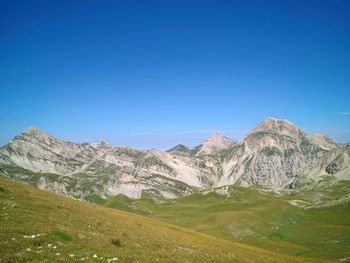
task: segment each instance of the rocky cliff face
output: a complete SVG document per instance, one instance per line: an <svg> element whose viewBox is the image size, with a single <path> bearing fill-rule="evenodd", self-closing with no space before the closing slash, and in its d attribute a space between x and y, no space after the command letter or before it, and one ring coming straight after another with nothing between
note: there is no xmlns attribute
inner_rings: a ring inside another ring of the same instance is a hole
<svg viewBox="0 0 350 263"><path fill-rule="evenodd" d="M334 157L331 162L327 163L327 165L325 168L326 173L329 175L337 175L338 178L345 180L350 180L350 144L345 144L347 145L343 145L341 149L334 149L332 152Z"/></svg>
<svg viewBox="0 0 350 263"><path fill-rule="evenodd" d="M321 168L324 163L328 163L333 157L333 152L329 149L341 148L341 146L334 143L331 147L327 146L310 136L306 134L288 121L284 120L278 120L270 117L262 122L234 147L228 156L226 156L223 163L224 171L223 175L219 182L219 186L231 184L237 184L245 186L256 185L261 185L277 189L286 188L294 188L299 181L311 174L313 169Z"/></svg>
<svg viewBox="0 0 350 263"><path fill-rule="evenodd" d="M79 197L97 194L103 196L123 194L133 198L139 198L142 192L169 197L173 197L190 193L194 190L205 187L212 176L213 171L201 161L154 150L142 151L125 147L113 147L103 142L78 144L58 140L37 128L31 128L14 138L11 142L0 149L0 168L3 173L16 179L28 182L38 187L51 190L63 194Z"/></svg>
<svg viewBox="0 0 350 263"><path fill-rule="evenodd" d="M151 150L143 151L125 147L114 147L104 142L77 144L61 141L38 129L31 128L15 137L11 142L0 149L0 172L5 175L57 193L80 198L93 198L98 195L103 197L123 194L136 199L145 193L167 197L173 197L190 194L194 191L235 184L245 186L259 185L276 189L294 189L300 184L315 180L323 176L332 176L336 178L349 179L350 155L349 145L340 145L324 135L309 136L288 121L269 118L261 123L239 142L235 142L217 133L213 134L199 146L192 148L179 145L166 152Z"/></svg>

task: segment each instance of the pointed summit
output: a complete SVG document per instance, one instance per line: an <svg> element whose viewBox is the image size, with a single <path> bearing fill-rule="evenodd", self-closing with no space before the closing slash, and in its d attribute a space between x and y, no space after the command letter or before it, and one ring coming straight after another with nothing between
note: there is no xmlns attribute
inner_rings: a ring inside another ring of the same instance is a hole
<svg viewBox="0 0 350 263"><path fill-rule="evenodd" d="M218 132L214 132L206 139L209 140L215 138L226 138Z"/></svg>
<svg viewBox="0 0 350 263"><path fill-rule="evenodd" d="M296 126L287 120L278 119L270 117L268 117L256 126L243 140L243 141L248 148L253 151L259 151L267 147L274 147L279 149L292 148L297 151L300 151L299 146L300 141L309 141L308 136Z"/></svg>
<svg viewBox="0 0 350 263"><path fill-rule="evenodd" d="M258 132L277 133L281 135L286 135L294 137L295 136L300 132L300 129L289 121L288 120L278 119L272 117L268 117L259 124L252 130L250 134L256 133Z"/></svg>
<svg viewBox="0 0 350 263"><path fill-rule="evenodd" d="M230 143L233 141L229 138L224 136L217 132L213 132L204 142L203 145L207 143L214 143L225 142Z"/></svg>
<svg viewBox="0 0 350 263"><path fill-rule="evenodd" d="M48 134L44 131L38 128L34 127L29 127L29 128L22 132L22 134L24 134L30 136L45 135L46 135Z"/></svg>
<svg viewBox="0 0 350 263"><path fill-rule="evenodd" d="M278 119L270 116L268 117L259 124L258 125L258 126L263 124L266 125L283 125L281 124L296 126L292 124L289 120L283 119Z"/></svg>
<svg viewBox="0 0 350 263"><path fill-rule="evenodd" d="M228 147L234 143L234 141L229 138L226 137L217 132L214 132L205 140L201 146L200 150L197 154L197 155L204 154L210 154L217 151L224 149Z"/></svg>
<svg viewBox="0 0 350 263"><path fill-rule="evenodd" d="M182 156L194 156L197 151L197 147L191 148L186 146L182 144L179 144L174 147L166 151L169 153L170 153Z"/></svg>
<svg viewBox="0 0 350 263"><path fill-rule="evenodd" d="M174 147L166 151L169 152L173 152L178 151L183 152L191 150L189 149L190 148L186 146L182 144L179 144L175 146Z"/></svg>
<svg viewBox="0 0 350 263"><path fill-rule="evenodd" d="M113 146L102 140L89 144L94 148L99 149L112 148Z"/></svg>
<svg viewBox="0 0 350 263"><path fill-rule="evenodd" d="M13 139L16 140L23 140L30 141L43 142L47 144L54 141L58 141L57 140L46 132L38 128L34 127L29 127L29 128L18 135Z"/></svg>
<svg viewBox="0 0 350 263"><path fill-rule="evenodd" d="M21 133L15 137L15 139L20 138L28 138L36 140L46 140L49 138L54 138L51 136L46 132L38 128L34 127L29 127L29 128Z"/></svg>

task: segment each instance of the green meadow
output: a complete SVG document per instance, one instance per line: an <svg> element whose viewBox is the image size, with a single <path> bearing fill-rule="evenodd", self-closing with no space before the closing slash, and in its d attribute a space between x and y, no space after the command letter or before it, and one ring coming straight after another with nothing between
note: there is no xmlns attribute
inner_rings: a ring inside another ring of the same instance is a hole
<svg viewBox="0 0 350 263"><path fill-rule="evenodd" d="M212 192L204 194L200 193L177 199L157 199L147 196L139 200L132 200L124 196L118 196L105 201L104 206L136 213L161 220L172 224L227 240L236 241L246 244L297 257L304 257L345 262L350 262L350 202L348 201L350 185L348 181L342 181L335 184L320 185L315 188L298 192L287 192L280 194L257 188L245 188L233 186L228 188L229 196L222 195Z"/></svg>
<svg viewBox="0 0 350 263"><path fill-rule="evenodd" d="M117 196L106 200L93 196L90 201L98 201L100 205L60 196L0 177L0 262L167 262L339 262L348 262L350 255L350 203L342 201L338 204L333 200L343 200L349 186L346 181L316 192L308 191L281 195L258 188L254 189L230 187L227 196L214 193L200 193L177 199L166 199L144 196L138 200L133 200L123 196ZM314 208L305 208L317 194L323 202ZM305 207L290 205L297 200Z"/></svg>
<svg viewBox="0 0 350 263"><path fill-rule="evenodd" d="M59 196L18 183L4 177L0 177L0 202L1 206L0 223L0 262L134 262L238 262L270 262L325 262L320 260L312 260L301 256L295 257L223 239L164 222L161 220L83 202ZM194 200L183 199L183 205L189 204L198 198L193 196ZM204 219L199 223L203 228L211 222ZM190 228L192 223L188 219L183 222ZM145 207L149 200L139 200ZM164 217L171 212L164 212ZM181 219L181 213L176 217ZM198 229L203 232L212 232L202 230ZM199 205L201 201L195 201ZM174 207L169 209L175 211Z"/></svg>

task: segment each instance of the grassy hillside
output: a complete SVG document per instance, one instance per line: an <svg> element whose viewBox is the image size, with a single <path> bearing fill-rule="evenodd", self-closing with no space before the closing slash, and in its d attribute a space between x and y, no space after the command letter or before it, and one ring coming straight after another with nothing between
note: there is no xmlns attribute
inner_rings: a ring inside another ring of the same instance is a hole
<svg viewBox="0 0 350 263"><path fill-rule="evenodd" d="M315 189L280 196L262 189L255 189L236 187L230 187L230 198L213 192L205 195L197 194L182 198L169 200L163 199L155 200L146 196L139 200L132 200L122 196L118 196L104 202L106 206L125 210L157 218L167 222L224 239L236 241L270 250L295 256L350 262L350 202L343 199L349 196L350 182L344 181L332 186L319 186ZM312 205L320 207L304 209ZM299 206L291 205L298 202Z"/></svg>
<svg viewBox="0 0 350 263"><path fill-rule="evenodd" d="M229 241L223 240L162 222L158 220L82 202L62 197L21 184L0 176L0 262L134 262L266 262L316 262L302 258L292 257ZM204 220L199 218L200 222L199 227L206 225ZM192 200L181 199L183 205ZM194 223L187 219L187 223L190 227ZM181 218L182 211L176 218Z"/></svg>

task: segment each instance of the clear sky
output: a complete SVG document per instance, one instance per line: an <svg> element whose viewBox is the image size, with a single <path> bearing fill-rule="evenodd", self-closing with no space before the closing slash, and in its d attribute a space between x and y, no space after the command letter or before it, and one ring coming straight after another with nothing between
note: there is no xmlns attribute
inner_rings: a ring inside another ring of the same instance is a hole
<svg viewBox="0 0 350 263"><path fill-rule="evenodd" d="M127 145L140 148L153 148L166 149L180 142L192 146L198 144L214 130L238 140L267 116L288 119L309 133L324 132L342 142L350 142L350 0L311 1L226 1L212 0L112 1L72 0L14 1L0 1L0 145L5 144L15 135L31 126L38 127L61 139L77 142L104 140L114 145Z"/></svg>

